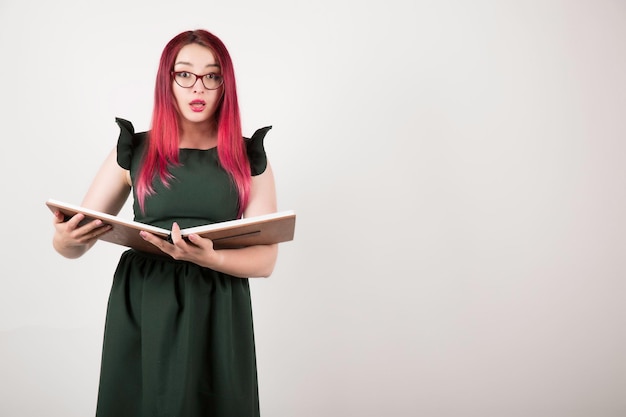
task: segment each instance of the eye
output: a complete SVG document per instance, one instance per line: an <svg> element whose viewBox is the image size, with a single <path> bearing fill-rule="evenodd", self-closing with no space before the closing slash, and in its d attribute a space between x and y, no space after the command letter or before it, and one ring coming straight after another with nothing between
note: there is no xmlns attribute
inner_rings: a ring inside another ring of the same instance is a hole
<svg viewBox="0 0 626 417"><path fill-rule="evenodd" d="M191 73L184 71L180 71L182 72L176 72L175 75L180 78L189 78L191 77Z"/></svg>

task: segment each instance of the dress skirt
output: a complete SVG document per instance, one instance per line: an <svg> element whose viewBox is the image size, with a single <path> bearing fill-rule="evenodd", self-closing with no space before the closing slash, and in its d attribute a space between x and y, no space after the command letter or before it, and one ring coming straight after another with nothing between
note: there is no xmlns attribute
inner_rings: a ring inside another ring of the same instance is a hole
<svg viewBox="0 0 626 417"><path fill-rule="evenodd" d="M205 416L251 417L259 415L258 387L250 293L248 280L234 277L184 261L129 250L123 253L115 273L109 300L105 328L97 408L97 417L188 417Z"/></svg>

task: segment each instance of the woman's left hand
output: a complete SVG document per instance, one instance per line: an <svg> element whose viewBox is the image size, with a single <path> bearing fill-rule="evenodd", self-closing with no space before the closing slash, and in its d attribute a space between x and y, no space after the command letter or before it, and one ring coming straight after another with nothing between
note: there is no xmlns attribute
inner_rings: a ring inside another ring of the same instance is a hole
<svg viewBox="0 0 626 417"><path fill-rule="evenodd" d="M149 242L174 259L192 262L204 267L215 269L219 267L221 260L220 254L214 249L212 240L203 238L196 234L192 234L183 239L179 226L175 221L172 226L171 237L171 243L148 232L143 231L139 233L143 239Z"/></svg>

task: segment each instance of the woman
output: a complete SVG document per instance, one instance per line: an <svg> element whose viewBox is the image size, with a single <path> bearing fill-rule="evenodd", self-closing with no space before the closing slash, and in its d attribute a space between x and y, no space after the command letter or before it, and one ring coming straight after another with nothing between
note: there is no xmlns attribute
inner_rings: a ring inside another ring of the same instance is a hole
<svg viewBox="0 0 626 417"><path fill-rule="evenodd" d="M277 245L254 246L240 249L215 250L211 241L194 235L182 240L179 229L210 223L276 212L274 177L263 148L263 139L270 127L260 129L248 140L242 136L233 66L228 52L221 40L204 30L182 32L172 39L163 50L157 76L152 124L150 132L136 133L130 121L116 119L121 131L117 146L107 157L84 198L82 206L112 214L118 213L133 190L135 220L172 230L171 243L143 231L141 236L164 252L161 256L130 250L123 253L115 273L107 311L97 408L97 417L145 416L259 416L255 350L250 295L247 277L267 277L272 273L277 257ZM53 246L63 257L76 258L88 251L109 228L97 220L80 227L81 213L65 222L61 213L55 213Z"/></svg>

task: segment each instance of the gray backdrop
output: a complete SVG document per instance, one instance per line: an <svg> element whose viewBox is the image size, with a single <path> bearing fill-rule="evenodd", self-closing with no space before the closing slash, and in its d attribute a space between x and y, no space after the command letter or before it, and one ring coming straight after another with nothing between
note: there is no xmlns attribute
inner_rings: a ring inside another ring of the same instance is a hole
<svg viewBox="0 0 626 417"><path fill-rule="evenodd" d="M184 29L205 28L219 35L230 49L236 67L245 135L268 123L274 126L265 143L276 175L280 209L297 211L296 240L282 245L274 276L252 282L262 414L269 417L378 416L603 416L626 416L625 258L626 2L617 0L539 1L278 1L109 1L104 2L0 0L0 98L3 242L0 296L0 415L85 417L94 413L104 315L111 279L121 248L102 242L80 260L64 260L51 249L52 217L43 203L48 197L79 204L95 172L118 138L114 117L128 118L140 130L149 129L154 79L161 50L169 39ZM132 217L128 204L121 215Z"/></svg>

